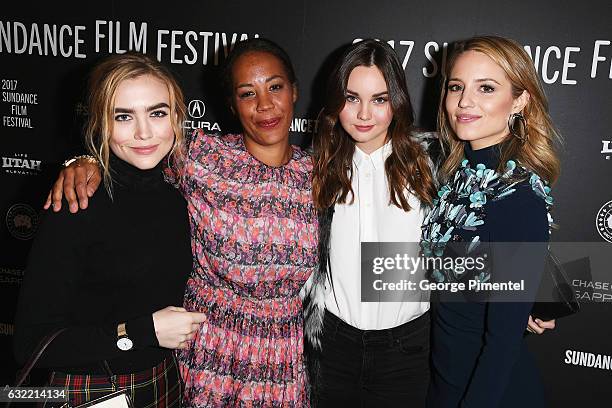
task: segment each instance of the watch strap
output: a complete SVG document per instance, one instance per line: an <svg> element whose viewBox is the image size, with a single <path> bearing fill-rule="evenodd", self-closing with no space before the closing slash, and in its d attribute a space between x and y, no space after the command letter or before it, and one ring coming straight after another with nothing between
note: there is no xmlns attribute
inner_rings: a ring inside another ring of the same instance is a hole
<svg viewBox="0 0 612 408"><path fill-rule="evenodd" d="M126 323L119 323L117 327L117 337L120 338L126 336L127 336L126 325Z"/></svg>

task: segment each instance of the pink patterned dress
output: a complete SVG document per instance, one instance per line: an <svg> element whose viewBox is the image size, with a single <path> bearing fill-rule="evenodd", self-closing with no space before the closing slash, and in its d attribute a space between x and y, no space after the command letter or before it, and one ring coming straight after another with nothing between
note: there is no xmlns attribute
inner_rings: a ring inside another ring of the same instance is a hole
<svg viewBox="0 0 612 408"><path fill-rule="evenodd" d="M178 184L188 201L194 262L192 274L187 284L184 306L187 310L204 312L207 317L189 348L178 353L180 370L185 382L184 405L188 407L304 407L309 405L308 386L303 355L303 317L300 290L317 265L317 219L311 196L311 159L308 154L295 147L290 162L280 167L270 167L257 160L246 149L241 135L210 136L196 130Z"/></svg>

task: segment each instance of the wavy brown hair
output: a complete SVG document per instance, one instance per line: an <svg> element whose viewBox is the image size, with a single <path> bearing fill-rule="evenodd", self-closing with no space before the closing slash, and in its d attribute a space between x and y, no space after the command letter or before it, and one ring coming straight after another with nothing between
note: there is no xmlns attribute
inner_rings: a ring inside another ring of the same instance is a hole
<svg viewBox="0 0 612 408"><path fill-rule="evenodd" d="M467 51L481 52L489 57L503 69L511 83L514 98L518 97L526 90L530 97L522 112L527 124L526 130L522 136L526 139L524 143L516 137L511 136L508 128L508 135L500 144L500 165L497 172L503 172L503 167L508 160L513 159L550 183L555 182L560 172L560 163L554 142L560 142L561 138L552 123L548 110L547 100L531 59L524 49L513 40L494 36L480 36L457 42L449 56L444 74L437 123L440 138L450 151L441 169L441 178L446 181L454 174L464 156L464 142L459 139L450 125L445 108L445 100L448 90L448 81L454 65L460 55Z"/></svg>
<svg viewBox="0 0 612 408"><path fill-rule="evenodd" d="M178 164L182 161L184 134L182 127L186 116L186 109L182 90L174 77L167 68L157 61L146 55L134 52L129 52L124 54L114 55L105 59L94 68L89 80L88 111L88 119L86 124L85 137L87 149L101 164L106 189L112 198L112 180L109 162L110 154L110 147L109 143L113 129L114 107L117 88L122 81L139 77L143 75L150 75L164 82L168 88L170 107L170 116L175 139L172 149L169 154L169 159Z"/></svg>
<svg viewBox="0 0 612 408"><path fill-rule="evenodd" d="M348 79L353 69L358 66L377 67L385 79L393 115L387 134L392 146L392 152L385 162L385 170L390 190L390 203L406 211L411 209L405 193L408 188L424 203L431 204L435 191L434 182L427 154L422 147L411 135L415 130L413 126L414 115L403 70L395 52L388 44L371 39L362 41L347 47L332 73L328 83L325 104L319 116L318 129L313 139L315 158L313 174L313 197L316 206L321 209L330 207L336 203L345 203L351 193L350 204L354 199L354 193L351 186L352 172L352 160L355 147L355 142L340 124L339 115L345 105Z"/></svg>

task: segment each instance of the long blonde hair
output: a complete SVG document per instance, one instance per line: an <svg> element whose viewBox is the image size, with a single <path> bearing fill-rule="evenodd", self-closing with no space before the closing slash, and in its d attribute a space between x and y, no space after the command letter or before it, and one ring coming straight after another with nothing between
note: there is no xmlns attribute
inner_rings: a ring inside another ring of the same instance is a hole
<svg viewBox="0 0 612 408"><path fill-rule="evenodd" d="M513 136L507 137L500 145L500 172L506 162L511 159L535 173L549 183L555 182L560 172L560 163L554 142L561 142L561 138L552 123L548 110L547 100L531 59L522 47L513 40L494 36L479 36L455 43L453 50L449 57L444 74L437 121L437 125L440 136L449 151L441 170L442 180L448 180L457 169L464 156L464 142L460 140L450 126L445 106L449 76L455 63L460 55L467 51L476 51L485 54L504 70L512 86L513 97L517 98L526 90L530 96L522 112L526 122L525 143Z"/></svg>
<svg viewBox="0 0 612 408"><path fill-rule="evenodd" d="M182 161L184 134L182 126L186 116L186 110L183 93L176 80L168 69L152 58L143 54L133 52L111 56L100 63L94 68L89 81L88 112L85 134L85 140L88 151L95 156L101 165L106 189L112 198L112 180L109 162L110 152L109 142L113 131L114 106L117 88L122 81L135 78L144 75L150 75L164 82L168 88L170 105L170 117L175 139L172 149L169 154L169 159L178 164Z"/></svg>

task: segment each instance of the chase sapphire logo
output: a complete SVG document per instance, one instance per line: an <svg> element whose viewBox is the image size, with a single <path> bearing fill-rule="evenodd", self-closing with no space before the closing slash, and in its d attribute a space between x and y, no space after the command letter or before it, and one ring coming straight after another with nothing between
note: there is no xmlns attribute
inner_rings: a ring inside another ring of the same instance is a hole
<svg viewBox="0 0 612 408"><path fill-rule="evenodd" d="M26 204L16 204L11 206L6 216L6 224L8 230L13 237L20 240L29 240L33 238L37 230L39 222L39 215L32 207Z"/></svg>
<svg viewBox="0 0 612 408"><path fill-rule="evenodd" d="M198 119L203 117L204 115L206 110L205 105L202 100L193 100L189 103L188 108L188 112L191 117L194 118Z"/></svg>
<svg viewBox="0 0 612 408"><path fill-rule="evenodd" d="M601 237L605 240L612 243L612 201L609 201L601 207L597 214L596 221L596 227Z"/></svg>

